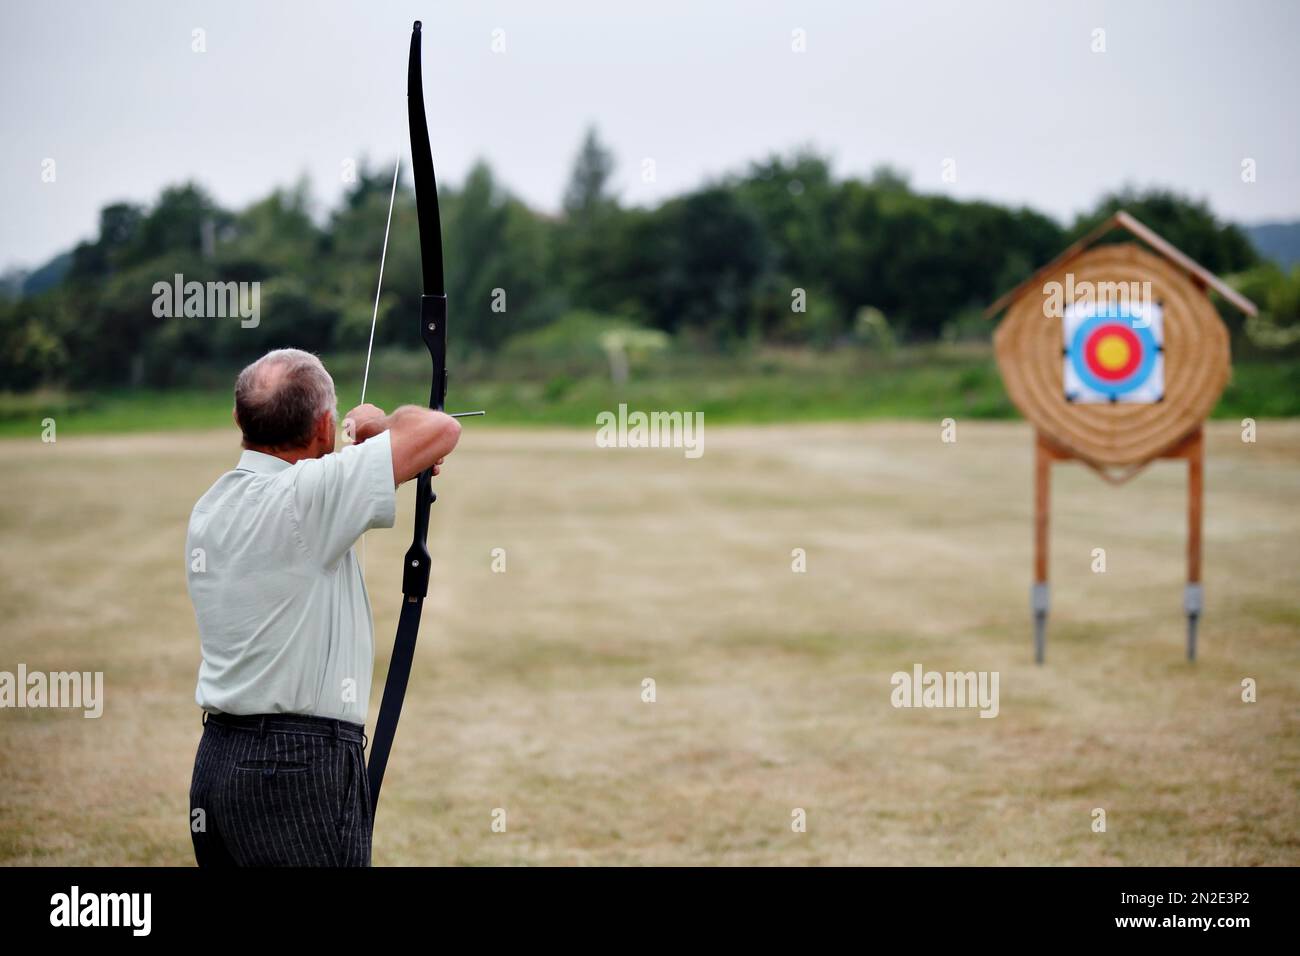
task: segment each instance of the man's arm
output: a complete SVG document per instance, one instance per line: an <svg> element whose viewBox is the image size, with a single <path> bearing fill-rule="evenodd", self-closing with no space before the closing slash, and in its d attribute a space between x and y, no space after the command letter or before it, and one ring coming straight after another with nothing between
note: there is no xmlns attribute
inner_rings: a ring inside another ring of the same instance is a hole
<svg viewBox="0 0 1300 956"><path fill-rule="evenodd" d="M444 413L413 405L402 406L387 415L373 405L363 405L349 412L344 422L351 421L356 444L387 430L390 434L394 483L399 485L415 477L426 468L437 468L443 458L455 448L460 435L461 427L458 421Z"/></svg>

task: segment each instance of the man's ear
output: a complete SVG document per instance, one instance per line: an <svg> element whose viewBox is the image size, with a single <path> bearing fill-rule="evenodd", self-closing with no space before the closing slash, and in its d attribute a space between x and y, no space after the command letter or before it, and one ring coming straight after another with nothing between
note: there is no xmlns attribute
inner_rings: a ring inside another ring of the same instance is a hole
<svg viewBox="0 0 1300 956"><path fill-rule="evenodd" d="M317 422L317 437L328 446L332 447L334 443L336 430L336 424L333 412L326 410L319 418Z"/></svg>

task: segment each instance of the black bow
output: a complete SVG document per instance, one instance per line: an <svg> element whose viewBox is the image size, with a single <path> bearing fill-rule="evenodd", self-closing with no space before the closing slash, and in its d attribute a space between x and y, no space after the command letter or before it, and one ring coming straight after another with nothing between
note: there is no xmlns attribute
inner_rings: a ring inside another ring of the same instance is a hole
<svg viewBox="0 0 1300 956"><path fill-rule="evenodd" d="M421 22L415 21L411 37L407 79L408 113L421 254L423 291L420 301L420 334L432 357L432 372L429 408L443 410L446 391L447 306L437 190L423 97L421 62ZM432 469L427 469L418 476L413 538L405 557L402 589L404 598L386 682L368 762L372 817L378 802L384 774L402 708L419 629L423 601L428 591L431 559L426 545L431 505L437 498L431 487Z"/></svg>

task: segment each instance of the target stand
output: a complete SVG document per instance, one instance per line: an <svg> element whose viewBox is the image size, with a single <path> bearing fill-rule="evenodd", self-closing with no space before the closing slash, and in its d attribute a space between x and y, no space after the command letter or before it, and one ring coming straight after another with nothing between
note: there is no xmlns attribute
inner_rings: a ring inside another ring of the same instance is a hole
<svg viewBox="0 0 1300 956"><path fill-rule="evenodd" d="M988 308L989 318L1007 312L994 337L998 365L1010 397L1035 429L1033 582L1031 588L1035 662L1044 663L1050 597L1048 567L1052 463L1080 460L1110 483L1122 484L1158 458L1188 461L1187 579L1183 604L1187 622L1187 659L1195 660L1203 600L1201 572L1204 471L1204 423L1230 377L1229 335L1208 294L1211 289L1248 316L1256 313L1254 304L1129 215L1121 210ZM1116 228L1130 233L1138 242L1096 244Z"/></svg>
<svg viewBox="0 0 1300 956"><path fill-rule="evenodd" d="M1031 608L1033 615L1035 663L1044 663L1047 614L1050 608L1049 564L1051 467L1053 463L1079 460L1075 455L1055 443L1041 432L1036 432L1034 472L1034 580L1031 590ZM1187 581L1184 591L1184 609L1187 619L1187 659L1194 662L1196 655L1197 627L1202 608L1201 571L1201 537L1203 506L1203 473L1204 455L1203 428L1197 427L1186 439L1156 457L1160 459L1185 459L1188 464L1188 531L1186 545ZM1129 473L1117 477L1103 471L1102 476L1112 482L1127 480Z"/></svg>

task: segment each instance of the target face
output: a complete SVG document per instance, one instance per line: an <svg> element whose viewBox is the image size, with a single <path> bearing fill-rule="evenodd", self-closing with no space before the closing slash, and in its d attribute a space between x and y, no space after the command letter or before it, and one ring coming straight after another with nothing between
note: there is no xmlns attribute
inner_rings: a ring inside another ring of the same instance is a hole
<svg viewBox="0 0 1300 956"><path fill-rule="evenodd" d="M1159 303L1121 302L1097 306L1091 303L1071 304L1064 309L1064 388L1067 401L1084 404L1121 402L1139 404L1149 404L1161 401L1164 395L1163 316Z"/></svg>

